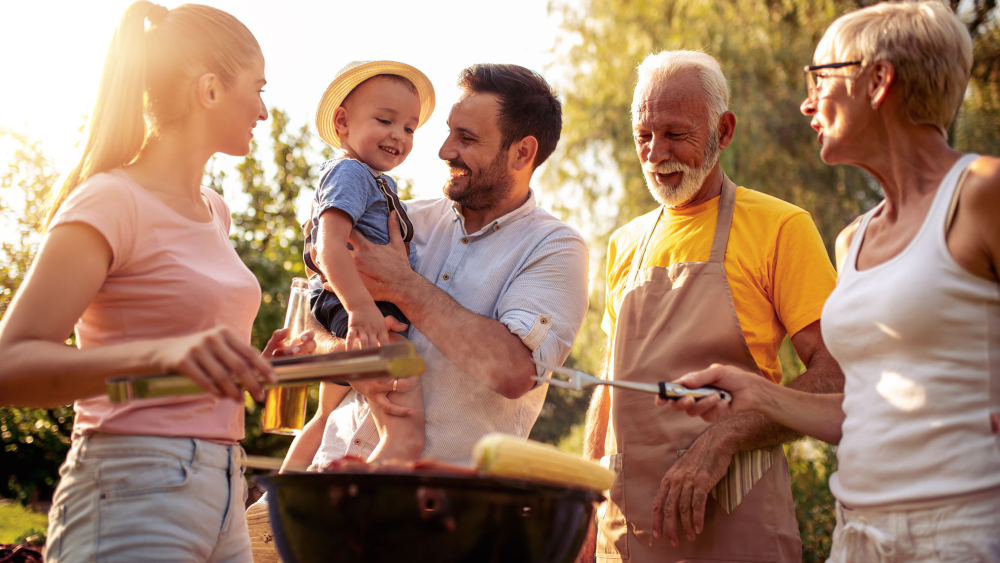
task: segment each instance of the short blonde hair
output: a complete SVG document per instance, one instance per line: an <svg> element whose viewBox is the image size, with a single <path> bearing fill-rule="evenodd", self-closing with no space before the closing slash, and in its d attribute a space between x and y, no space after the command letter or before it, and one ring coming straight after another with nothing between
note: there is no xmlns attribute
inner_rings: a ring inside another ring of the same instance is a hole
<svg viewBox="0 0 1000 563"><path fill-rule="evenodd" d="M638 77L635 92L636 97L649 84L667 80L685 71L693 69L697 72L704 90L706 103L713 126L728 109L729 91L726 79L717 60L712 56L700 51L684 50L664 51L648 55L637 68ZM633 99L633 114L638 100Z"/></svg>
<svg viewBox="0 0 1000 563"><path fill-rule="evenodd" d="M970 76L972 63L972 40L966 28L949 7L936 0L925 0L916 2L884 2L846 14L835 21L826 32L816 48L815 59L831 55L836 61L862 61L863 67L878 61L887 61L895 67L895 79L906 114L914 124L929 124L937 127L945 136L962 102Z"/></svg>

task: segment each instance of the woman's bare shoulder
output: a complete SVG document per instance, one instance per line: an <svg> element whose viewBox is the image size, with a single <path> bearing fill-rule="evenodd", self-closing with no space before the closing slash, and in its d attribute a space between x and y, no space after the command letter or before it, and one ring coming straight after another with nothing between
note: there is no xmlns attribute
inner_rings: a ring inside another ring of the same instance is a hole
<svg viewBox="0 0 1000 563"><path fill-rule="evenodd" d="M963 190L962 197L970 197L970 203L983 204L995 204L1000 203L1000 158L992 156L981 156L969 165L969 172ZM991 210L998 209L992 206Z"/></svg>
<svg viewBox="0 0 1000 563"><path fill-rule="evenodd" d="M971 163L962 189L955 223L966 222L965 230L975 239L976 254L982 257L983 263L967 265L970 270L979 275L991 279L997 279L997 257L1000 257L1000 223L997 212L1000 208L1000 158L989 156L981 156Z"/></svg>
<svg viewBox="0 0 1000 563"><path fill-rule="evenodd" d="M966 217L974 222L976 230L998 230L994 227L1000 224L997 220L997 212L1000 208L1000 158L989 156L981 156L970 164L964 184L961 188L961 198L959 202L959 217Z"/></svg>

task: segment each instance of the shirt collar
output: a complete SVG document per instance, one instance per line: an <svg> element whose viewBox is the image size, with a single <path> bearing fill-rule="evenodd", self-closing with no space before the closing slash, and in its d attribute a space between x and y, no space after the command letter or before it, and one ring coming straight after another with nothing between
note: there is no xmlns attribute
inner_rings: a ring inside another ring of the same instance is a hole
<svg viewBox="0 0 1000 563"><path fill-rule="evenodd" d="M480 236L500 230L503 227L531 213L536 207L536 201L534 195L533 189L529 188L529 196L523 205L512 211L500 217L485 225L476 233L468 234L468 236ZM456 202L452 202L452 210L455 216L453 221L460 221L464 232L464 217L461 210L461 205Z"/></svg>

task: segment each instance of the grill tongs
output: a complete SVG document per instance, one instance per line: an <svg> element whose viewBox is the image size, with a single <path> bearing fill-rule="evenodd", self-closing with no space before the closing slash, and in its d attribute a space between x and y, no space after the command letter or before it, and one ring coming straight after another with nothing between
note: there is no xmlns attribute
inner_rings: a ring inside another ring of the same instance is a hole
<svg viewBox="0 0 1000 563"><path fill-rule="evenodd" d="M277 376L277 383L264 388L305 385L317 382L347 382L360 379L381 378L401 378L419 375L424 372L425 364L410 342L400 342L379 347L331 353L277 358L271 361ZM109 379L106 383L110 403L120 403L136 399L205 393L203 389L186 376L174 373Z"/></svg>
<svg viewBox="0 0 1000 563"><path fill-rule="evenodd" d="M601 379L590 375L580 370L555 365L535 360L535 364L550 372L549 376L534 376L535 380L540 383L546 383L556 387L579 391L599 385L605 385L656 394L662 399L667 400L690 396L696 400L711 395L719 395L723 401L731 401L731 393L714 387L707 387L691 389L679 384L669 382L647 383ZM567 378L555 378L556 373Z"/></svg>

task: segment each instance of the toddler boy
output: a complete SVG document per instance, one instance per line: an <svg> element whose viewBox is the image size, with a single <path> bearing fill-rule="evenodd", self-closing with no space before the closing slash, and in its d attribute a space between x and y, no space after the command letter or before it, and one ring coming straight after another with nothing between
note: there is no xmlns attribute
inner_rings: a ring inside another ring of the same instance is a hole
<svg viewBox="0 0 1000 563"><path fill-rule="evenodd" d="M393 303L374 301L364 286L348 249L348 239L353 229L373 243L386 244L390 241L387 226L390 210L397 213L399 226L408 250L413 228L397 195L396 181L384 174L403 162L412 148L414 131L428 119L434 108L434 89L425 75L412 66L390 61L352 62L341 69L322 97L317 113L317 127L320 137L330 145L343 151L343 156L324 163L309 222L305 226L304 260L308 269L335 291L317 290L310 301L314 316L336 336L346 339L349 349L381 345L403 337L389 331L406 329L407 319ZM410 391L390 394L390 401L415 410L409 417L375 416L381 440L369 459L416 459L424 448L423 392L419 385ZM410 252L411 267L416 256ZM312 246L317 260L312 259Z"/></svg>

